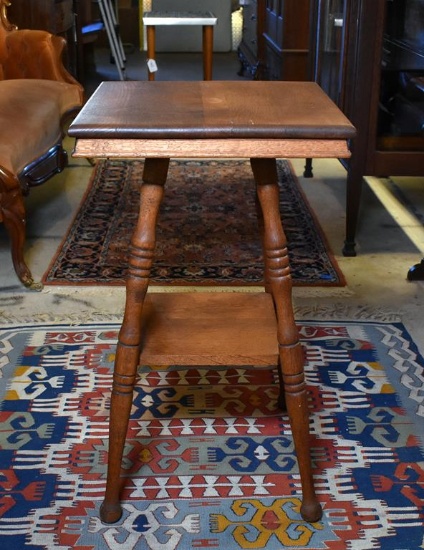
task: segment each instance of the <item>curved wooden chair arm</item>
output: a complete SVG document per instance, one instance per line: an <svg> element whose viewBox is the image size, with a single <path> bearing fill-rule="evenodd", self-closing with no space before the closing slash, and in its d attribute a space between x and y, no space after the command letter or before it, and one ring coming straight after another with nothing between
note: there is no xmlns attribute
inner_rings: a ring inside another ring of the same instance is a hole
<svg viewBox="0 0 424 550"><path fill-rule="evenodd" d="M7 16L7 12L6 8L11 4L9 0L0 0L0 27L2 27L7 31L15 30L17 29L16 25L11 24L8 19Z"/></svg>

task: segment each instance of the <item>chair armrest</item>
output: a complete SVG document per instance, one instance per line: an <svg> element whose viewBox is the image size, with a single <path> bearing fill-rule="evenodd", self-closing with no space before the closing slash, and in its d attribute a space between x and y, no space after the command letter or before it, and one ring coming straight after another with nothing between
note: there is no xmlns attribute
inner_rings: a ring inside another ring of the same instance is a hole
<svg viewBox="0 0 424 550"><path fill-rule="evenodd" d="M27 29L11 31L7 36L4 44L5 48L0 63L3 69L3 79L34 78L61 81L75 84L83 88L66 69L63 64L62 57L66 44L66 40L61 37L53 35L47 31Z"/></svg>

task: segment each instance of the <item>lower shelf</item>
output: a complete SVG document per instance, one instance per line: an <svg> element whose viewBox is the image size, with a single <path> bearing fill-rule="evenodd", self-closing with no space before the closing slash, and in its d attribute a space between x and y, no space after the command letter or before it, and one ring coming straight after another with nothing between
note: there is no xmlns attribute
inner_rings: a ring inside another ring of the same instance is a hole
<svg viewBox="0 0 424 550"><path fill-rule="evenodd" d="M264 292L202 292L172 293L148 293L144 306L142 318L143 338L140 364L179 365L246 365L269 366L276 365L278 357L277 326L272 299L270 295Z"/></svg>

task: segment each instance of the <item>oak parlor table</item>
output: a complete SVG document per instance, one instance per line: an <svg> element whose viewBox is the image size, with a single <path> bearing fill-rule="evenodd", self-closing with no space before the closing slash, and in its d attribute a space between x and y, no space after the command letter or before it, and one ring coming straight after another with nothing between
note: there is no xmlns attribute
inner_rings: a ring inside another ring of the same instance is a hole
<svg viewBox="0 0 424 550"><path fill-rule="evenodd" d="M69 135L77 138L73 156L104 158L145 158L138 223L132 237L126 286L126 306L118 341L111 401L107 491L101 509L101 519L107 523L117 522L122 514L120 500L121 466L138 364L199 365L237 365L278 366L280 381L279 406L287 408L297 456L303 496L300 512L304 520L312 522L321 518L322 510L315 494L309 450L309 423L303 365L304 360L292 307L290 269L285 236L280 218L276 158L350 157L348 142L355 134L353 126L319 86L312 82L242 81L155 82L102 82L69 128ZM256 186L259 219L264 251L264 292L222 292L148 293L150 271L154 257L156 221L164 191L170 158L249 158Z"/></svg>

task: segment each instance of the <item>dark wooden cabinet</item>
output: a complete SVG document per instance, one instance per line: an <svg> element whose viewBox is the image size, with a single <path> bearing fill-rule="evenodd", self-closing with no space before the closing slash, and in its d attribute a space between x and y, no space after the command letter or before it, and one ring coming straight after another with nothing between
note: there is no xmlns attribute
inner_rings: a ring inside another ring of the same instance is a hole
<svg viewBox="0 0 424 550"><path fill-rule="evenodd" d="M8 10L8 17L10 21L22 29L36 29L47 30L53 34L66 35L73 27L74 22L73 11L73 0L11 0L11 4Z"/></svg>
<svg viewBox="0 0 424 550"><path fill-rule="evenodd" d="M243 25L242 40L238 52L244 71L256 78L270 80L309 80L309 48L310 28L309 23L310 11L309 0L297 1L299 0L243 0L239 3L243 6Z"/></svg>
<svg viewBox="0 0 424 550"><path fill-rule="evenodd" d="M348 163L346 240L343 254L349 256L355 256L355 237L361 196L362 182L364 175L381 177L398 175L413 176L423 176L424 170L424 0L313 0L311 9L312 55L315 79L339 106L356 127L357 135L352 145L352 157Z"/></svg>
<svg viewBox="0 0 424 550"><path fill-rule="evenodd" d="M242 39L238 51L238 55L242 66L241 72L245 73L256 79L262 79L264 67L264 45L263 38L265 18L265 0L239 0L243 10L243 18Z"/></svg>
<svg viewBox="0 0 424 550"><path fill-rule="evenodd" d="M309 0L266 0L266 11L264 35L265 71L265 78L269 80L295 80L300 81L309 79L308 64L310 30L309 19L310 8Z"/></svg>

